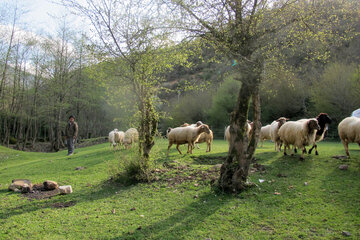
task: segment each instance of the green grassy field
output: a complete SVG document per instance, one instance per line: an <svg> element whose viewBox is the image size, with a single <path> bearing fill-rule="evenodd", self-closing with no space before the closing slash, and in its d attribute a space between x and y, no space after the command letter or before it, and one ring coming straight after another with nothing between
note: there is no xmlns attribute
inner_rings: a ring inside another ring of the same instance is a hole
<svg viewBox="0 0 360 240"><path fill-rule="evenodd" d="M251 173L250 180L258 186L237 195L220 193L211 188L210 179L205 177L207 170L213 170L215 165L221 163L226 155L227 143L221 140L215 140L211 153L205 153L205 144L192 155L179 155L173 146L170 156L166 157L167 140L158 140L153 150L155 166L159 172L158 181L127 186L108 181L117 163L133 152L123 150L115 152L109 150L108 144L104 144L78 149L73 156L67 157L65 151L54 153L33 153L14 151L0 146L0 239L213 239L360 239L360 148L356 145L350 145L351 159L342 160L331 157L335 155L344 155L343 145L335 142L323 142L319 144L319 156L306 156L306 161L299 161L299 156L287 156L274 152L272 143L265 143L263 148L258 148L256 155L257 163L265 166L265 171ZM44 200L29 200L18 193L14 193L7 190L11 180L16 178L26 178L37 184L49 179L56 181L61 185L72 185L74 193L69 195L60 195ZM338 170L341 164L349 164L349 170ZM80 166L87 167L83 170L74 170ZM58 207L70 202L69 207ZM348 232L351 236L345 236L344 232ZM260 184L259 179L266 180ZM212 171L213 176L219 173Z"/></svg>

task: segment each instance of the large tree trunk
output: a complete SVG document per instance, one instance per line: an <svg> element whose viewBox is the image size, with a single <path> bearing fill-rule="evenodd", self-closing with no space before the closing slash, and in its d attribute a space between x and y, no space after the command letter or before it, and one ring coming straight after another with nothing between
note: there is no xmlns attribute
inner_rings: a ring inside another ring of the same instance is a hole
<svg viewBox="0 0 360 240"><path fill-rule="evenodd" d="M242 81L242 85L239 94L236 107L231 116L230 125L230 144L227 157L221 168L219 182L219 186L223 191L232 192L240 192L247 188L249 184L247 180L250 164L256 149L259 132L261 126L260 119L260 106L259 89L260 75L256 68L252 68L255 70L249 72L242 78L246 77L246 79ZM253 120L254 120L252 135L250 137L250 141L246 134L246 129L251 98L253 102L254 112Z"/></svg>

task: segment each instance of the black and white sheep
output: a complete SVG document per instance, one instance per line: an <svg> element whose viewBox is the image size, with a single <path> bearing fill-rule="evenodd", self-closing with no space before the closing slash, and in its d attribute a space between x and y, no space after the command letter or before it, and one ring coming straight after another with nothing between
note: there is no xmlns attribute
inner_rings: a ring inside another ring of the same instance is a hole
<svg viewBox="0 0 360 240"><path fill-rule="evenodd" d="M308 152L310 155L312 151L315 147L315 154L318 155L317 146L317 144L315 143L322 141L324 138L328 128L328 125L331 124L332 120L331 119L327 113L320 113L316 118L320 127L320 130L317 131L315 141L313 145L309 150ZM304 121L304 119L300 120L298 121Z"/></svg>
<svg viewBox="0 0 360 240"><path fill-rule="evenodd" d="M346 154L350 159L350 156L348 148L348 144L351 143L358 143L360 147L360 118L356 117L347 117L340 122L338 126L338 130L339 136L343 144L345 149Z"/></svg>
<svg viewBox="0 0 360 240"><path fill-rule="evenodd" d="M175 144L177 145L176 148L180 154L182 154L179 148L179 145L186 144L188 144L188 152L192 154L192 151L194 147L194 143L197 139L201 133L206 133L210 134L210 130L208 126L209 125L203 124L197 127L179 127L170 129L170 130L167 135L168 135L168 140L169 142L167 154L169 154L169 150L172 145Z"/></svg>
<svg viewBox="0 0 360 240"><path fill-rule="evenodd" d="M305 146L307 146L315 143L316 133L320 128L318 121L314 118L303 121L288 121L282 125L278 132L280 139L284 145L284 155L287 155L286 148L290 149L290 144L297 148L302 149L302 153L300 159L304 160Z"/></svg>

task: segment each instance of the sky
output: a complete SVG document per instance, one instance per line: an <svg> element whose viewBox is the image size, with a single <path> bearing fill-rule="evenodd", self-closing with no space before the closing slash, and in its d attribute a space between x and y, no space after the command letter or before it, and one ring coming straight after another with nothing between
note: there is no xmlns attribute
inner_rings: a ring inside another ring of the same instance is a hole
<svg viewBox="0 0 360 240"><path fill-rule="evenodd" d="M20 19L18 27L23 29L29 31L42 35L47 35L49 34L54 35L63 21L61 17L66 16L66 20L67 24L71 25L71 28L78 28L83 29L82 22L79 17L73 15L64 7L60 5L53 3L53 0L17 0L19 8L25 13L20 13ZM13 5L16 3L16 0L0 0L0 7L7 3Z"/></svg>

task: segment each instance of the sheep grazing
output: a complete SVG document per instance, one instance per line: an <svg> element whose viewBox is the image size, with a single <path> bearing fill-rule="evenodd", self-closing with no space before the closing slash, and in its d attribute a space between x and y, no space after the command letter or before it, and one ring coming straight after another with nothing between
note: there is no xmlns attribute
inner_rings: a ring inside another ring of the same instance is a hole
<svg viewBox="0 0 360 240"><path fill-rule="evenodd" d="M248 138L250 138L250 137L252 133L253 126L253 122L250 122L248 119L246 127L246 133ZM225 129L224 137L228 142L230 145L230 126L227 126Z"/></svg>
<svg viewBox="0 0 360 240"><path fill-rule="evenodd" d="M207 147L206 152L210 152L211 150L211 146L213 139L213 132L214 131L210 130L210 133L206 133L206 132L201 133L195 141L195 144L199 143L203 143L205 142L207 143Z"/></svg>
<svg viewBox="0 0 360 240"><path fill-rule="evenodd" d="M270 132L270 138L275 144L275 151L281 151L281 147L282 143L280 137L278 133L279 130L285 122L289 120L290 119L283 117L281 117L271 123Z"/></svg>
<svg viewBox="0 0 360 240"><path fill-rule="evenodd" d="M169 154L169 150L172 145L175 144L177 145L176 148L180 154L182 154L180 150L179 149L179 145L186 144L188 144L188 153L192 154L192 150L194 147L194 143L197 139L201 133L206 133L210 134L210 130L208 126L209 125L203 124L197 127L179 127L171 129L168 135L169 144L168 148L167 155Z"/></svg>
<svg viewBox="0 0 360 240"><path fill-rule="evenodd" d="M311 148L310 148L308 152L310 155L312 151L315 147L315 154L318 155L317 146L317 144L316 143L321 141L323 140L328 128L328 125L331 124L332 120L331 119L327 113L320 113L316 118L320 127L320 129L316 134L315 142Z"/></svg>
<svg viewBox="0 0 360 240"><path fill-rule="evenodd" d="M290 145L292 145L299 148L299 149L303 149L300 159L304 161L305 146L307 146L315 143L316 132L321 129L318 123L318 121L314 118L303 121L290 121L283 124L279 130L278 133L282 142L284 143L284 155L287 155L286 148L290 149Z"/></svg>
<svg viewBox="0 0 360 240"><path fill-rule="evenodd" d="M346 154L350 159L350 156L348 148L348 144L351 143L358 143L360 147L360 118L356 117L347 117L340 122L338 126L338 133L341 140L343 144L345 149Z"/></svg>
<svg viewBox="0 0 360 240"><path fill-rule="evenodd" d="M125 148L131 148L132 144L136 142L138 142L139 138L139 134L137 130L135 128L131 128L126 131L124 136L124 140L123 140Z"/></svg>
<svg viewBox="0 0 360 240"><path fill-rule="evenodd" d="M259 140L261 143L261 147L263 146L263 142L266 140L270 140L271 139L270 134L271 125L269 125L271 124L267 125L263 127L261 127L260 133Z"/></svg>
<svg viewBox="0 0 360 240"><path fill-rule="evenodd" d="M122 144L123 146L125 134L123 131L116 131L114 135L114 140L115 144L119 146L120 149L121 146Z"/></svg>
<svg viewBox="0 0 360 240"><path fill-rule="evenodd" d="M114 149L116 146L115 137L115 133L118 132L118 129L115 129L109 133L109 137L108 138L110 144L110 148L112 146Z"/></svg>

